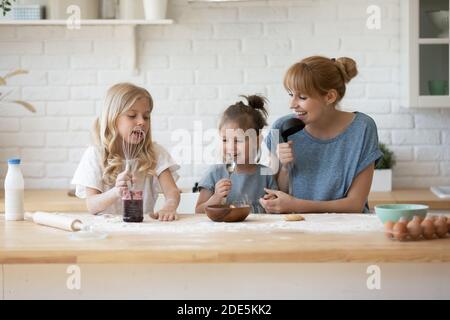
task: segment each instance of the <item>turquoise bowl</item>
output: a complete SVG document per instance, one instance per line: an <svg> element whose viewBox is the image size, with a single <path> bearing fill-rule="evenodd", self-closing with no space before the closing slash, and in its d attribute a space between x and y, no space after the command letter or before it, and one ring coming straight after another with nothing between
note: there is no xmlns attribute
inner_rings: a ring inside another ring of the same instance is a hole
<svg viewBox="0 0 450 320"><path fill-rule="evenodd" d="M376 214L383 224L388 221L397 222L400 218L404 217L409 221L413 219L414 216L418 216L425 219L429 207L425 205L415 204L385 204L383 205L379 205L375 206L375 212Z"/></svg>

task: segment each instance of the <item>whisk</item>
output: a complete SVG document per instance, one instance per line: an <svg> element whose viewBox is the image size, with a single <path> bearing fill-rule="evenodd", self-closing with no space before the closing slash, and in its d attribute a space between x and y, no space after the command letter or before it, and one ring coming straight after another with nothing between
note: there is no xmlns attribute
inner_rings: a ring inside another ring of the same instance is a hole
<svg viewBox="0 0 450 320"><path fill-rule="evenodd" d="M145 144L146 139L146 135L144 131L141 127L137 126L132 129L126 137L124 137L122 142L123 152L125 159L125 170L129 173L134 173L136 169L137 162L137 158L143 148ZM133 187L133 181L128 182L128 189L131 191Z"/></svg>

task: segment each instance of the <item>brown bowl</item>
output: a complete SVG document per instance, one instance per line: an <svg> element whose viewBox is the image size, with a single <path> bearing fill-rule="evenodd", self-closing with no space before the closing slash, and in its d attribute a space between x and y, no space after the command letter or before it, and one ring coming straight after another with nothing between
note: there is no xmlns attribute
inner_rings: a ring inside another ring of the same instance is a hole
<svg viewBox="0 0 450 320"><path fill-rule="evenodd" d="M241 222L245 220L250 213L251 209L250 206L246 206L237 208L232 208L227 205L212 205L214 206L209 206L205 208L206 213L209 218L213 221L218 222Z"/></svg>

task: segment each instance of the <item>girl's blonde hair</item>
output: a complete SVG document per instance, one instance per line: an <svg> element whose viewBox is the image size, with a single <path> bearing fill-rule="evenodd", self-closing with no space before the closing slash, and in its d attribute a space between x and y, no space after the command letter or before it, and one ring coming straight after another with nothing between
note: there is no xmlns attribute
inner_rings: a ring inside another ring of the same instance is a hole
<svg viewBox="0 0 450 320"><path fill-rule="evenodd" d="M358 74L356 62L352 59L347 57L332 59L320 56L313 56L304 59L290 67L287 72L284 79L284 87L289 91L315 97L323 96L333 89L338 93L338 96L335 105L344 97L346 90L346 84Z"/></svg>
<svg viewBox="0 0 450 320"><path fill-rule="evenodd" d="M120 83L115 85L108 90L100 117L95 121L94 130L94 139L96 143L100 148L102 160L103 172L103 180L106 185L113 186L118 175L124 169L124 162L122 148L122 138L117 130L117 120L119 116L130 109L137 100L142 99L148 99L151 113L153 106L153 100L149 92L145 89L129 83ZM156 160L156 155L154 151L150 123L149 129L144 146L138 157L138 171L153 175L155 174Z"/></svg>

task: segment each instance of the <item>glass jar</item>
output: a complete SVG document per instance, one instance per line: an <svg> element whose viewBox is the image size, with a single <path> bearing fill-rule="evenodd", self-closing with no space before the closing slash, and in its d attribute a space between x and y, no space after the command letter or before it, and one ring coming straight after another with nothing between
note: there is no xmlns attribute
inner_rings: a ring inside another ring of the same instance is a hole
<svg viewBox="0 0 450 320"><path fill-rule="evenodd" d="M143 191L133 191L129 190L124 193L122 198L123 206L123 221L129 223L138 223L142 222L144 217L143 212Z"/></svg>

